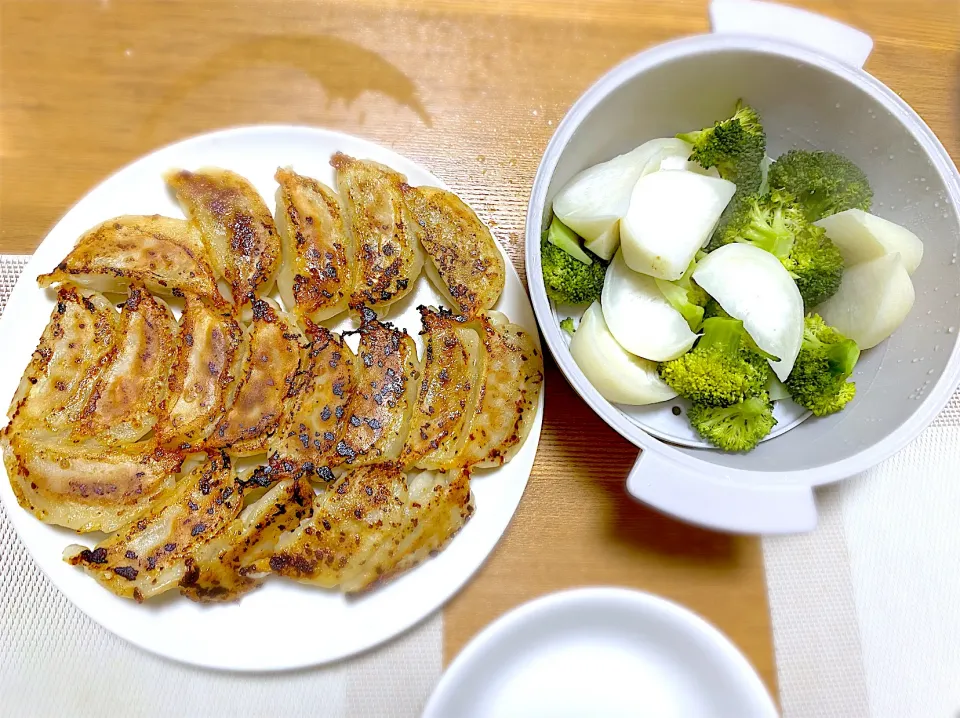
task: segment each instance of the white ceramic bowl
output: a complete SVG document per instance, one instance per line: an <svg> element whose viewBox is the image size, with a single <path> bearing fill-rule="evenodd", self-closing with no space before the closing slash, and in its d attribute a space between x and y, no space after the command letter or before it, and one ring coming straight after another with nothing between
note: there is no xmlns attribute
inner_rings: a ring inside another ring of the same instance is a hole
<svg viewBox="0 0 960 718"><path fill-rule="evenodd" d="M560 124L545 153L534 184L527 217L526 260L529 288L543 335L566 378L608 425L643 450L626 483L631 495L677 517L714 528L745 533L785 533L811 530L817 523L812 487L854 476L893 454L917 435L945 405L960 381L960 266L955 259L960 248L960 176L946 151L920 117L895 93L860 68L873 44L863 33L809 13L764 3L715 0L711 9L715 33L673 41L641 53L610 71L581 97ZM769 154L774 157L793 147L833 150L848 156L866 172L875 191L874 212L915 231L926 242L923 262L913 276L917 297L911 315L889 340L863 354L855 373L858 396L844 411L830 417L809 420L744 455L666 444L642 429L639 423L600 396L574 362L543 286L539 248L541 231L551 214L552 198L578 171L633 148L646 140L704 126L728 114L734 101L741 97L759 110L767 130Z"/></svg>

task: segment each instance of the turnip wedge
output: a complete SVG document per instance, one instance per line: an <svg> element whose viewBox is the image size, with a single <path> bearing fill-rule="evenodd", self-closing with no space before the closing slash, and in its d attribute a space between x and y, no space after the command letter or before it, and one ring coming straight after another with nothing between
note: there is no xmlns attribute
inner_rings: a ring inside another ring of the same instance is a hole
<svg viewBox="0 0 960 718"><path fill-rule="evenodd" d="M815 224L823 228L839 250L848 268L885 255L899 253L907 273L912 275L922 260L924 246L921 240L911 231L890 221L858 209L850 209L818 220Z"/></svg>
<svg viewBox="0 0 960 718"><path fill-rule="evenodd" d="M826 323L857 343L861 350L872 348L890 336L900 325L912 309L915 298L914 287L899 253L885 255L850 268L845 271L840 288L835 295L817 307L817 311Z"/></svg>
<svg viewBox="0 0 960 718"><path fill-rule="evenodd" d="M736 187L732 182L687 171L660 171L640 177L633 189L628 210L621 222L621 244L626 264L633 270L653 277L672 281L680 279L698 250L708 241L723 211L736 191Z"/></svg>
<svg viewBox="0 0 960 718"><path fill-rule="evenodd" d="M693 275L694 281L716 300L727 313L744 322L744 328L760 349L776 358L768 360L776 376L782 381L790 374L799 351L803 335L803 302L794 280L774 255L748 244L733 243L719 248L699 261Z"/></svg>
<svg viewBox="0 0 960 718"><path fill-rule="evenodd" d="M628 210L632 189L644 171L653 171L659 167L659 158L665 148L675 149L675 144L682 141L671 138L659 138L647 142L631 151L582 171L563 187L553 201L554 214L567 226L583 238L587 249L607 261L613 257L620 243L619 222ZM654 161L655 167L646 169Z"/></svg>
<svg viewBox="0 0 960 718"><path fill-rule="evenodd" d="M685 319L665 298L653 278L633 271L625 264L622 251L617 253L607 270L601 297L601 303L604 317L609 330L620 345L629 352L652 361L665 361L677 358L691 348L696 338Z"/></svg>
<svg viewBox="0 0 960 718"><path fill-rule="evenodd" d="M571 354L585 376L603 397L611 402L630 405L645 405L668 400L676 396L675 392L658 377L656 364L629 353L619 345L607 327L600 303L595 302L585 312L570 343Z"/></svg>

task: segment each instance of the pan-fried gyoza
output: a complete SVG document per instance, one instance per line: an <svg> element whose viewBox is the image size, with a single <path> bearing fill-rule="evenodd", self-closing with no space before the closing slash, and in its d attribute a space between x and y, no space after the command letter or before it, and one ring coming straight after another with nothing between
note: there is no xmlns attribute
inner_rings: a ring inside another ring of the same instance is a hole
<svg viewBox="0 0 960 718"><path fill-rule="evenodd" d="M490 231L457 196L435 187L411 187L403 175L378 163L337 153L331 160L337 191L290 168L278 170L275 215L246 179L226 169L172 170L164 176L188 218L120 216L83 233L67 257L37 281L49 290L55 306L8 409L9 423L0 432L4 466L19 504L41 521L77 531L110 534L93 547L69 546L63 557L119 596L142 602L170 590L201 603L236 601L274 576L349 593L369 590L441 552L474 513L471 471L509 462L534 424L544 371L536 338L493 309L503 289L506 265ZM428 275L452 309L421 306L419 341L406 328L380 320L413 290L426 255Z"/></svg>
<svg viewBox="0 0 960 718"><path fill-rule="evenodd" d="M212 303L223 302L208 253L198 228L190 221L160 216L128 216L107 220L80 237L72 251L52 272L40 276L37 281L43 287L65 282L71 282L96 291L112 293L124 293L130 283L140 283L152 292L167 296L188 293L205 297Z"/></svg>
<svg viewBox="0 0 960 718"><path fill-rule="evenodd" d="M282 239L283 257L277 280L278 289L287 310L316 322L330 318L347 309L353 289L355 257L353 236L346 229L339 199L333 190L318 181L282 168L277 170L275 178L279 185L277 195L276 223Z"/></svg>
<svg viewBox="0 0 960 718"><path fill-rule="evenodd" d="M215 269L229 284L236 306L249 304L255 297L268 294L274 283L281 256L281 243L272 216L261 197L247 180L236 173L216 168L206 168L194 172L183 170L170 171L165 176L167 183L175 193L185 213L199 227Z"/></svg>

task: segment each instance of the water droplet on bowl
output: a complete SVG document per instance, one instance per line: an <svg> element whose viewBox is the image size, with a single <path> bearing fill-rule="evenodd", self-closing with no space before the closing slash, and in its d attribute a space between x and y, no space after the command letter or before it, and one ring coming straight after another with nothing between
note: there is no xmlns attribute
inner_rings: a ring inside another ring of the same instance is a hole
<svg viewBox="0 0 960 718"><path fill-rule="evenodd" d="M911 361L911 363L916 363L920 360L917 358L913 358Z"/></svg>
<svg viewBox="0 0 960 718"><path fill-rule="evenodd" d="M928 375L932 375L934 372L934 370L933 369L929 369L927 373Z"/></svg>
<svg viewBox="0 0 960 718"><path fill-rule="evenodd" d="M948 334L952 334L956 331L955 328L956 327L951 326L949 328L948 326L947 332Z"/></svg>
<svg viewBox="0 0 960 718"><path fill-rule="evenodd" d="M937 208L939 207L939 201L935 201L934 203L934 207Z"/></svg>
<svg viewBox="0 0 960 718"><path fill-rule="evenodd" d="M842 106L841 105L838 101L835 105L835 108L838 109Z"/></svg>
<svg viewBox="0 0 960 718"><path fill-rule="evenodd" d="M889 157L890 160L893 160L895 156L892 154L890 154Z"/></svg>

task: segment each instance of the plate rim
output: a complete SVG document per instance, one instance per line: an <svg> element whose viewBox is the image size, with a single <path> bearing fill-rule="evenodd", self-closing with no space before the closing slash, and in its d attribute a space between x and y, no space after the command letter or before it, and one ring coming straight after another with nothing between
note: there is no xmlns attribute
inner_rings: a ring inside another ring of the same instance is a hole
<svg viewBox="0 0 960 718"><path fill-rule="evenodd" d="M272 673L333 664L363 653L407 634L433 616L467 585L488 560L512 522L524 494L534 467L541 437L546 382L543 378L535 418L521 451L530 453L530 469L521 472L522 482L506 520L496 533L496 538L462 578L436 592L429 611L419 612L414 620L403 620L382 635L369 638L332 657L274 661L266 665L249 661L228 664L191 657L187 651L174 652L150 644L149 639L123 625L115 625L88 610L86 602L75 598L73 592L59 576L47 569L47 557L38 557L38 548L27 540L22 526L33 523L42 530L69 531L40 521L20 506L13 494L5 466L0 484L0 502L23 548L50 583L76 608L95 623L126 642L161 658L216 671L244 673ZM278 133L291 133L324 138L331 143L367 147L383 161L414 168L437 187L449 189L445 183L422 164L372 140L335 129L302 124L264 123L248 125L235 125L195 134L162 145L133 159L109 174L87 190L51 225L35 248L11 291L0 319L0 337L11 330L8 310L28 291L39 266L38 255L44 243L63 226L71 224L71 217L86 200L125 173L161 154L222 139ZM531 300L520 275L495 233L491 232L508 268L507 273L514 274L528 318L509 317L530 333L542 355L542 344ZM474 478L484 481L491 479L490 470L484 470ZM237 609L240 601L217 606L222 610ZM72 537L84 537L74 531L62 537L65 547ZM326 595L338 595L336 591L309 587ZM406 572L398 580L415 573L422 564ZM4 427L8 422L5 410L0 418ZM392 583L377 590L389 592ZM105 599L115 598L106 592ZM263 196L269 205L270 197ZM429 277L422 280L430 284Z"/></svg>
<svg viewBox="0 0 960 718"><path fill-rule="evenodd" d="M777 718L778 713L773 699L755 668L726 634L699 614L676 602L649 592L621 586L600 585L571 588L541 595L509 610L483 628L461 651L447 668L435 686L425 705L421 718L446 718L440 711L456 693L457 686L477 668L474 664L483 659L483 654L511 635L519 626L531 622L555 609L566 607L603 609L611 604L645 612L650 616L666 617L683 623L695 629L723 654L724 661L734 667L744 686L749 687L759 700L765 701L769 716L760 718Z"/></svg>

